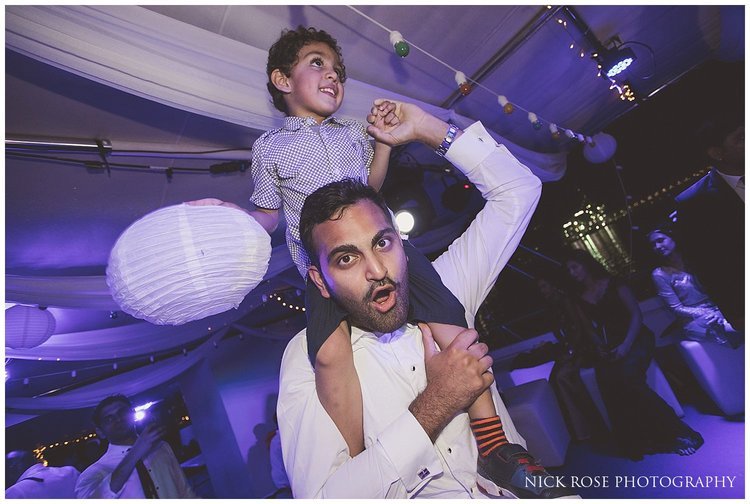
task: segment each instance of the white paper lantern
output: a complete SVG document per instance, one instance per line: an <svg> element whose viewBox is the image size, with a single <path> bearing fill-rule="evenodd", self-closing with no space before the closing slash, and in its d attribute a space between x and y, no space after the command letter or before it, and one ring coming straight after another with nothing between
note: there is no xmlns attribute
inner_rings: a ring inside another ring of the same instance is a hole
<svg viewBox="0 0 750 504"><path fill-rule="evenodd" d="M592 137L594 146L588 143L584 146L583 153L585 158L590 162L596 164L606 162L614 156L617 147L617 143L614 137L608 134L602 133L598 133Z"/></svg>
<svg viewBox="0 0 750 504"><path fill-rule="evenodd" d="M27 349L37 347L46 341L55 332L56 322L54 317L48 310L31 306L17 305L5 310L5 346L14 349Z"/></svg>
<svg viewBox="0 0 750 504"><path fill-rule="evenodd" d="M107 283L114 299L125 313L158 325L179 325L238 307L246 295L261 282L267 269L271 253L270 236L255 220L243 211L223 206L196 206L181 204L160 209L149 214L132 224L118 239L111 252L106 274Z"/></svg>

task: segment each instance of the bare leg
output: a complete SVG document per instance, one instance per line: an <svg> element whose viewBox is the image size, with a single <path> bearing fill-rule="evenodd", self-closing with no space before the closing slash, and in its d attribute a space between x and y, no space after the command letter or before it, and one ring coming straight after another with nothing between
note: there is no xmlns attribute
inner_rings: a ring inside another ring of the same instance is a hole
<svg viewBox="0 0 750 504"><path fill-rule="evenodd" d="M321 347L316 356L315 370L316 390L320 401L326 411L333 421L347 443L351 458L364 451L363 418L363 409L360 383L354 366L350 335L346 322L342 321L336 329Z"/></svg>

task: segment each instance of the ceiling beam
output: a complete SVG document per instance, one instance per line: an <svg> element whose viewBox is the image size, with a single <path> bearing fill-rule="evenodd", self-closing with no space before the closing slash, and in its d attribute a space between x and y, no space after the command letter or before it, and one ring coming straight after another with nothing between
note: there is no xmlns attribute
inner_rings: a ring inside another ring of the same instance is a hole
<svg viewBox="0 0 750 504"><path fill-rule="evenodd" d="M489 59L473 74L469 77L471 81L480 82L489 74L494 71L496 67L502 63L516 51L550 19L563 9L559 6L550 8L543 6L529 22L514 35L512 39L501 48ZM463 96L456 89L444 102L440 103L440 107L447 108L452 108Z"/></svg>

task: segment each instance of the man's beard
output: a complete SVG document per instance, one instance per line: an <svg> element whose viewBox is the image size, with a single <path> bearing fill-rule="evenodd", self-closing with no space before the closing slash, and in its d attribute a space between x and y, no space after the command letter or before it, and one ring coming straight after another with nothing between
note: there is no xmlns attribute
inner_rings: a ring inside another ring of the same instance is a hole
<svg viewBox="0 0 750 504"><path fill-rule="evenodd" d="M333 299L348 312L350 324L364 330L381 333L390 333L403 326L407 321L409 306L409 290L408 283L397 282L388 277L378 282L372 282L366 294L360 300L344 296L338 296L328 287ZM387 285L393 286L396 301L393 307L386 313L381 313L374 309L371 303L375 289Z"/></svg>

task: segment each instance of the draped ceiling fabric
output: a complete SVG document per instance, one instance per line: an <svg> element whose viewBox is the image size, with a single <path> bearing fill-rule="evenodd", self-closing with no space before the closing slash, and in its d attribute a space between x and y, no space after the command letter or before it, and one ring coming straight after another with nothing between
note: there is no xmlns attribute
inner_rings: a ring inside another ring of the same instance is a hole
<svg viewBox="0 0 750 504"><path fill-rule="evenodd" d="M224 336L228 329L224 328L215 332L203 343L185 356L181 354L168 359L120 374L60 395L45 397L27 397L5 398L6 409L14 410L11 415L18 420L9 425L34 418L22 412L36 412L84 408L94 406L104 397L118 393L128 396L133 396L167 382L175 378L205 357ZM287 340L288 336L240 326L241 331L245 336L277 340ZM6 415L6 428L9 420ZM94 341L91 346L97 346Z"/></svg>
<svg viewBox="0 0 750 504"><path fill-rule="evenodd" d="M81 76L141 97L187 111L259 130L266 130L281 125L281 115L275 111L267 97L265 67L268 52L186 24L138 6L7 6L6 11L6 47L25 55ZM445 120L451 119L464 127L474 121L451 111L351 79L347 79L347 99L337 115L358 120L366 115L374 99L384 97L417 103L427 111ZM565 174L566 153L538 153L519 146L497 135L493 135L536 174L543 182L558 180Z"/></svg>
<svg viewBox="0 0 750 504"><path fill-rule="evenodd" d="M223 330L216 332L212 337L191 352L187 356L179 355L160 362L114 376L63 394L48 397L6 398L6 408L25 411L64 410L83 408L95 406L104 397L119 393L128 396L132 396L166 382L178 376L200 360L204 358L209 350L213 348L213 343L219 341L227 331Z"/></svg>

